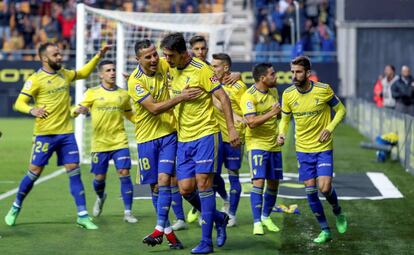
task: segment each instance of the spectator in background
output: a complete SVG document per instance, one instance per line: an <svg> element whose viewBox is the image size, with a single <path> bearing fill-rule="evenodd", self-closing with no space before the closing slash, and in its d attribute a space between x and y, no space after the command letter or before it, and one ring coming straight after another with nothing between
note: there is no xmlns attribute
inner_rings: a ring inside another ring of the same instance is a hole
<svg viewBox="0 0 414 255"><path fill-rule="evenodd" d="M383 75L379 75L379 76L374 86L373 93L374 94L373 99L375 103L378 108L382 108L384 106L383 101L383 88L381 80L383 79Z"/></svg>
<svg viewBox="0 0 414 255"><path fill-rule="evenodd" d="M392 93L392 97L394 98L396 102L395 109L400 112L412 115L414 115L414 82L409 66L403 65L401 70L401 74L399 78L391 88Z"/></svg>
<svg viewBox="0 0 414 255"><path fill-rule="evenodd" d="M71 9L66 9L58 16L58 20L62 30L61 31L61 36L63 40L64 44L65 44L70 47L69 48L73 49L75 48L74 41L74 31L76 20L76 13Z"/></svg>
<svg viewBox="0 0 414 255"><path fill-rule="evenodd" d="M10 24L11 14L9 10L9 8L6 2L4 0L0 8L0 47L2 46L3 42L9 40L11 35L10 28Z"/></svg>
<svg viewBox="0 0 414 255"><path fill-rule="evenodd" d="M384 107L394 109L396 104L395 100L392 96L391 87L397 82L399 78L395 73L395 68L394 66L389 64L385 66L384 71L385 76L382 80L381 82L383 87L383 97Z"/></svg>
<svg viewBox="0 0 414 255"><path fill-rule="evenodd" d="M35 48L34 38L36 33L34 25L31 21L28 16L25 16L23 20L23 31L22 33L24 41L24 48L27 49L31 49Z"/></svg>
<svg viewBox="0 0 414 255"><path fill-rule="evenodd" d="M57 21L53 18L48 16L43 16L42 19L42 27L40 30L40 39L41 43L50 42L57 43L60 38L59 29L59 25Z"/></svg>
<svg viewBox="0 0 414 255"><path fill-rule="evenodd" d="M14 29L11 36L9 40L5 41L3 45L3 53L4 51L3 59L14 60L21 60L22 56L21 51L24 47L24 40L22 34L16 29Z"/></svg>

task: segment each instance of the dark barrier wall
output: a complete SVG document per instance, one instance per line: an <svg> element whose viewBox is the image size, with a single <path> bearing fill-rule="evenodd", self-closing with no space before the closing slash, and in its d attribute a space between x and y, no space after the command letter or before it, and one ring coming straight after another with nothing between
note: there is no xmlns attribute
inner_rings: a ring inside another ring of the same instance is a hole
<svg viewBox="0 0 414 255"><path fill-rule="evenodd" d="M414 28L358 28L357 35L357 70L356 75L357 97L361 97L371 101L373 97L373 87L379 74L382 74L384 69L385 65L390 64L394 65L396 69L396 73L400 75L401 65L408 65L413 71L414 67ZM412 11L414 17L414 8Z"/></svg>
<svg viewBox="0 0 414 255"><path fill-rule="evenodd" d="M0 117L26 116L23 114L13 111L13 105L22 87L25 80L34 72L40 68L40 63L32 61L0 61ZM337 63L314 63L313 67L319 79L319 81L330 84L337 93L338 85L338 70ZM277 72L279 93L281 92L290 85L291 81L290 67L289 63L279 63L274 65ZM234 62L232 70L241 72L243 81L249 86L253 84L254 82L251 71L254 64L252 63L242 63ZM74 95L74 87L72 87L71 94Z"/></svg>
<svg viewBox="0 0 414 255"><path fill-rule="evenodd" d="M414 20L413 9L414 11L414 1L412 0L349 0L345 0L345 21L395 21L397 20L401 21Z"/></svg>

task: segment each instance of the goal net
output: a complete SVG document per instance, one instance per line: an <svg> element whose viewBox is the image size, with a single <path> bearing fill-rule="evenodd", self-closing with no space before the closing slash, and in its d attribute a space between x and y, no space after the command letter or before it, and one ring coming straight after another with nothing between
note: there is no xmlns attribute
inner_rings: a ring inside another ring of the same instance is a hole
<svg viewBox="0 0 414 255"><path fill-rule="evenodd" d="M182 32L187 41L193 36L199 34L205 36L208 42L209 54L227 51L233 26L226 24L226 13L194 14L166 14L126 12L97 9L78 3L77 10L76 51L76 69L81 68L91 58L95 55L103 44L110 44L114 46L104 57L116 62L117 74L117 85L126 88L126 81L121 73L125 72L131 73L137 65L134 49L135 42L148 38L158 47L161 39L168 34L174 32ZM91 127L90 117L81 115L75 121L75 131L82 163L90 163ZM96 70L88 79L76 81L76 104L80 103L86 88L97 86L100 82ZM137 155L136 142L134 135L134 127L129 121L125 122L128 135L132 160L136 162Z"/></svg>

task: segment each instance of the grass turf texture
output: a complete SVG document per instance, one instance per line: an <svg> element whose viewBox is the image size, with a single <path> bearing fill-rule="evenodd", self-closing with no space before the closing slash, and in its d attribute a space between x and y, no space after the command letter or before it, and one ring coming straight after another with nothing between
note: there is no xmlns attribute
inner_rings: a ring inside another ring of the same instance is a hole
<svg viewBox="0 0 414 255"><path fill-rule="evenodd" d="M265 230L265 236L252 236L252 219L249 199L242 198L238 213L238 226L228 230L228 239L224 247L215 249L216 254L411 254L413 249L412 237L414 236L414 217L410 216L414 209L414 202L413 176L405 172L397 162L376 163L373 151L359 149L359 142L364 138L353 129L346 125L341 125L335 133L335 172L356 172L379 171L384 172L405 197L401 199L394 199L374 201L363 200L357 201L340 201L349 219L348 232L343 235L338 234L334 225L335 220L328 204L324 201L325 212L332 228L334 241L323 245L315 245L312 241L319 233L319 227L305 200L278 199L277 203L291 204L298 203L302 215L292 215L273 213L272 218L281 229L280 233L271 233ZM183 251L169 251L166 241L160 246L148 247L142 243L142 238L151 232L155 223L155 214L150 200L134 200L133 212L139 219L138 224L129 224L122 222L123 205L119 195L119 181L112 166L108 176L107 188L108 196L102 216L93 221L101 228L96 231L87 231L76 227L76 209L68 188L68 177L63 174L35 187L25 201L15 227L6 226L3 220L13 201L14 195L0 201L0 248L1 254L168 254L189 254L191 249L198 243L201 230L196 223L190 225L190 229L177 232L178 236L185 246ZM17 187L27 168L31 145L33 119L0 119L0 128L3 134L0 140L0 194ZM89 166L83 164L82 169L88 208L91 214L95 197L92 186L92 176L89 172ZM296 172L296 161L291 137L288 144L284 147L284 172ZM53 157L44 172L43 176L57 170L56 161ZM247 162L244 162L242 172L248 172ZM217 207L221 209L221 200L217 199ZM186 213L190 207L184 202ZM134 180L135 174L135 166L132 175Z"/></svg>

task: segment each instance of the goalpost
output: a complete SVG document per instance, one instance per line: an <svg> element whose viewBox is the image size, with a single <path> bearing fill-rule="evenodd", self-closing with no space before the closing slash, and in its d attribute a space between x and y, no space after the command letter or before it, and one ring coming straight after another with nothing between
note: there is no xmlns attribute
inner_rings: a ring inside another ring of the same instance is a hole
<svg viewBox="0 0 414 255"><path fill-rule="evenodd" d="M226 13L194 14L168 14L127 12L98 9L79 3L77 7L76 50L76 69L81 68L90 58L94 56L103 44L110 44L114 46L104 57L116 62L117 76L117 85L126 88L126 82L122 74L124 72L131 73L137 65L134 49L135 42L146 38L152 40L156 46L159 46L161 39L166 35L173 32L182 32L187 41L196 34L203 34L208 41L209 55L219 52L226 52L228 49L232 28L231 24L226 24ZM75 121L75 134L78 144L81 163L90 163L91 124L89 116L80 115ZM95 70L88 79L76 81L76 93L75 104L80 103L87 88L99 85L99 78ZM125 123L127 131L132 159L136 163L137 152L133 125L127 121Z"/></svg>

